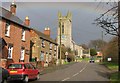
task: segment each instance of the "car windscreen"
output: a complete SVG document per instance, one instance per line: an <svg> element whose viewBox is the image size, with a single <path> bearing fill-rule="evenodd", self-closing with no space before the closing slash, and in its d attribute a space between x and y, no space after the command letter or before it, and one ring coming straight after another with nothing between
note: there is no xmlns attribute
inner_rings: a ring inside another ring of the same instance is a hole
<svg viewBox="0 0 120 83"><path fill-rule="evenodd" d="M22 68L22 64L10 64L8 67L8 69L12 68L17 69L21 69Z"/></svg>

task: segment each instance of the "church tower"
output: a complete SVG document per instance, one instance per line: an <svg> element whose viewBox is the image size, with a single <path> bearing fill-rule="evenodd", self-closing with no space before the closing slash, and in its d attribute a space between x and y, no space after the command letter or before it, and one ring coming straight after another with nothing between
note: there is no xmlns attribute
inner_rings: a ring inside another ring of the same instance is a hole
<svg viewBox="0 0 120 83"><path fill-rule="evenodd" d="M61 12L58 12L58 29L57 36L58 34L57 39L57 43L60 44L60 31L61 33L61 44L67 47L72 49L73 46L71 46L72 44L72 16L71 12L68 11L67 15L66 16L62 16ZM61 32L60 30L61 28Z"/></svg>

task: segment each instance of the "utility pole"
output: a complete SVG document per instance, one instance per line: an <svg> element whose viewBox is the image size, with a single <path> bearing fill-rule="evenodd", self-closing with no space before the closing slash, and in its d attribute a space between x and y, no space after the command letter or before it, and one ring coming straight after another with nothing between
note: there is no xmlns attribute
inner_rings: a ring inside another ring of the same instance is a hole
<svg viewBox="0 0 120 83"><path fill-rule="evenodd" d="M103 30L102 32L102 42L103 40ZM102 44L103 46L103 41Z"/></svg>
<svg viewBox="0 0 120 83"><path fill-rule="evenodd" d="M104 47L103 43L104 39L103 38L103 30L102 32L102 36L101 34L102 40L102 47L101 45L102 48L101 49L103 57L101 58L103 58L102 61L105 61L105 57L103 53L103 45Z"/></svg>
<svg viewBox="0 0 120 83"><path fill-rule="evenodd" d="M89 57L91 57L90 52L90 47L88 50Z"/></svg>
<svg viewBox="0 0 120 83"><path fill-rule="evenodd" d="M118 3L118 71L120 74L120 0Z"/></svg>
<svg viewBox="0 0 120 83"><path fill-rule="evenodd" d="M60 17L60 66L62 64L61 57L61 32L62 22Z"/></svg>

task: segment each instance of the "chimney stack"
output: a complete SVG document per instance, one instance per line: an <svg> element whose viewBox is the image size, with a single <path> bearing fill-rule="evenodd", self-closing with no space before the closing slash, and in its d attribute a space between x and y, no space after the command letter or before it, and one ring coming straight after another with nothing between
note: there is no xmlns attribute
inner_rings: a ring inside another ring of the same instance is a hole
<svg viewBox="0 0 120 83"><path fill-rule="evenodd" d="M17 7L15 3L13 1L12 4L10 6L10 11L13 12L11 13L15 15L16 13L16 7Z"/></svg>
<svg viewBox="0 0 120 83"><path fill-rule="evenodd" d="M45 27L44 34L50 37L50 28L48 26L46 29Z"/></svg>
<svg viewBox="0 0 120 83"><path fill-rule="evenodd" d="M30 25L30 21L28 16L26 16L25 21L25 25L28 26Z"/></svg>

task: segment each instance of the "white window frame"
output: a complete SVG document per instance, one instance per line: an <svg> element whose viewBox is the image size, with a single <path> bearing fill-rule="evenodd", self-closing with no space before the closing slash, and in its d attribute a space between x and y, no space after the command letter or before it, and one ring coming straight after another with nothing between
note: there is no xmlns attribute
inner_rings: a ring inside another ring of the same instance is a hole
<svg viewBox="0 0 120 83"><path fill-rule="evenodd" d="M52 55L53 54L49 53L49 62L52 61Z"/></svg>
<svg viewBox="0 0 120 83"><path fill-rule="evenodd" d="M25 41L25 29L22 29L22 40Z"/></svg>
<svg viewBox="0 0 120 83"><path fill-rule="evenodd" d="M41 53L40 60L43 61L44 61L44 52L42 50Z"/></svg>
<svg viewBox="0 0 120 83"><path fill-rule="evenodd" d="M46 40L42 39L42 42L41 46L44 47L45 47L45 41Z"/></svg>
<svg viewBox="0 0 120 83"><path fill-rule="evenodd" d="M9 38L10 34L10 23L8 22L6 22L5 29L5 36L8 36ZM6 33L6 31L7 31L7 32Z"/></svg>
<svg viewBox="0 0 120 83"><path fill-rule="evenodd" d="M13 50L13 46L8 46L8 59L12 59Z"/></svg>
<svg viewBox="0 0 120 83"><path fill-rule="evenodd" d="M52 43L50 43L50 50L52 50Z"/></svg>
<svg viewBox="0 0 120 83"><path fill-rule="evenodd" d="M49 61L49 57L47 51L46 53L46 60L47 64Z"/></svg>
<svg viewBox="0 0 120 83"><path fill-rule="evenodd" d="M57 49L57 46L55 44L54 46L54 51L58 50Z"/></svg>
<svg viewBox="0 0 120 83"><path fill-rule="evenodd" d="M25 54L25 49L23 48L21 48L21 51L20 60L24 60Z"/></svg>

